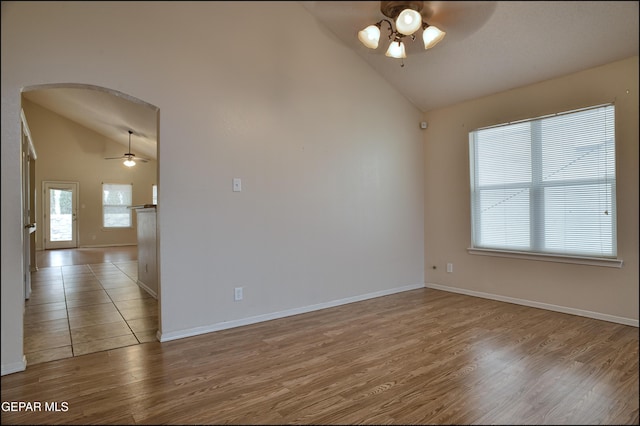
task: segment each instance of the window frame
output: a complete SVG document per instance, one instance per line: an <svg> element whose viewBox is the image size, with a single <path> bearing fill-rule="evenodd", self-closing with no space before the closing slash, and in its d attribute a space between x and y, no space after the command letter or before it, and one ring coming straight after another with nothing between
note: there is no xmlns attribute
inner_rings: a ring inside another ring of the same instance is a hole
<svg viewBox="0 0 640 426"><path fill-rule="evenodd" d="M469 166L470 188L471 241L467 251L472 254L557 262L613 267L621 268L623 261L617 257L616 183L617 163L615 159L615 136L614 140L614 163L616 167L614 174L613 181L604 183L611 185L611 213L613 217L611 228L613 256L595 256L570 253L557 253L544 248L539 237L542 233L539 228L544 228L545 211L544 206L544 189L555 187L584 187L595 183L602 184L602 179L567 179L543 180L542 175L544 164L542 157L542 140L539 134L539 126L544 119L561 115L574 113L604 107L613 107L614 121L613 125L615 129L615 106L613 102L544 116L475 129L469 132ZM486 184L480 187L477 163L478 158L475 146L475 134L479 131L492 128L519 124L522 123L532 123L530 147L531 151L530 157L531 167L530 179L525 182L498 184ZM529 216L527 220L530 226L528 247L522 250L517 248L486 246L477 244L480 240L479 221L476 210L479 205L479 195L482 190L487 190L492 188L501 189L509 188L529 191Z"/></svg>
<svg viewBox="0 0 640 426"><path fill-rule="evenodd" d="M133 204L133 183L111 182L102 182L101 187L101 204L102 230L114 230L133 229L134 227L132 210L131 208ZM117 205L105 204L104 193L105 189L105 185L110 185L129 186L131 193L131 203L125 206L128 214L129 220L129 226L107 226L105 219L105 207L117 207L124 206L119 204Z"/></svg>

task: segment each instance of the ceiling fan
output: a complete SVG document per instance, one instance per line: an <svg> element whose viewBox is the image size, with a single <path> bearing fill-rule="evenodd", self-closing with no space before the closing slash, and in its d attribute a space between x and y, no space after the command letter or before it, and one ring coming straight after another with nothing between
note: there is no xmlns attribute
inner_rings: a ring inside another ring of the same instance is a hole
<svg viewBox="0 0 640 426"><path fill-rule="evenodd" d="M134 167L137 161L145 163L149 161L149 159L137 156L131 152L131 136L133 132L129 129L129 148L127 153L122 156L118 157L106 157L105 160L113 160L115 159L120 160L124 160L123 164L128 167Z"/></svg>
<svg viewBox="0 0 640 426"><path fill-rule="evenodd" d="M419 9L422 3L420 13L424 21L441 29L446 32L446 44L451 45L470 37L483 27L492 16L500 2L494 1L424 1L408 0L406 1L301 1L304 7L308 9L314 16L350 47L361 54L366 58L373 58L377 60L376 56L386 56L385 48L377 49L366 48L357 37L360 30L383 19L388 18L394 20L385 15L385 11L392 15L399 13L407 6ZM405 46L407 56L417 55L425 57L429 56L424 44L419 41L410 43L407 36ZM387 31L388 27L383 22L381 42L386 46ZM393 61L383 60L394 66Z"/></svg>

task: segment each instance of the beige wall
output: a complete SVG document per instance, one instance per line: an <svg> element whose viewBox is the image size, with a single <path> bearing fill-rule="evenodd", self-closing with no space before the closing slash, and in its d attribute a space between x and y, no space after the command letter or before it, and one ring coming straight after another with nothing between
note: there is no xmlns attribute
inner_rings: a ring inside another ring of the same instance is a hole
<svg viewBox="0 0 640 426"><path fill-rule="evenodd" d="M424 136L425 146L425 282L447 287L453 291L472 292L562 307L584 313L592 312L606 317L637 325L639 308L638 303L638 192L638 56L629 59L537 84L428 112L424 115L430 126ZM622 269L472 255L467 252L471 238L468 132L476 128L599 104L615 102L616 110L618 257L624 261ZM446 263L453 263L453 273L446 273Z"/></svg>
<svg viewBox="0 0 640 426"><path fill-rule="evenodd" d="M39 226L36 237L38 251L43 249L44 225L42 192L42 181L57 181L78 182L78 212L77 217L79 247L96 246L129 245L136 244L136 215L133 213L133 227L129 229L103 229L102 224L102 183L133 183L133 205L148 204L152 203L152 185L157 183L157 162L153 160L147 163L140 163L130 169L117 160L104 160L104 157L117 157L127 151L127 146L118 143L25 99L22 104L27 118L37 155L36 168L36 215Z"/></svg>

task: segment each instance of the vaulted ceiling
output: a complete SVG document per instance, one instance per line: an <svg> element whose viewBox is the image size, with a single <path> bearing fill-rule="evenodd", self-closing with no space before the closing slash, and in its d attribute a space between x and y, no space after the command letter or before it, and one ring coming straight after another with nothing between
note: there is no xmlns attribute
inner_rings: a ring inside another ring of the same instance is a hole
<svg viewBox="0 0 640 426"><path fill-rule="evenodd" d="M422 14L428 23L437 26L447 34L437 46L425 51L420 39L422 31L414 42L407 40L407 57L402 68L399 60L384 56L388 44L386 26L382 26L380 45L375 51L366 47L356 38L358 31L384 18L378 1L302 1L303 5L312 13L320 24L330 30L350 49L359 55L390 83L421 110L426 111L569 74L582 70L637 55L639 50L639 9L636 1L425 1Z"/></svg>
<svg viewBox="0 0 640 426"><path fill-rule="evenodd" d="M357 39L358 31L384 18L378 1L301 1L302 6L312 15L321 28L359 56L418 108L425 111L558 77L632 56L639 53L639 10L637 1L425 1L422 13L427 22L447 32L445 40L426 52L418 40L407 42L407 56L402 67L399 59L385 57L384 28L380 47L375 50L364 47ZM128 141L128 129L134 130L134 141L140 154L155 158L157 134L156 111L148 105L132 103L127 99L102 91L72 88L37 90L23 93L26 98L125 145Z"/></svg>
<svg viewBox="0 0 640 426"><path fill-rule="evenodd" d="M125 146L129 143L129 130L133 131L131 140L132 146L131 151L142 157L157 159L157 108L145 103L122 94L80 84L65 84L33 89L23 92L24 98L102 135Z"/></svg>

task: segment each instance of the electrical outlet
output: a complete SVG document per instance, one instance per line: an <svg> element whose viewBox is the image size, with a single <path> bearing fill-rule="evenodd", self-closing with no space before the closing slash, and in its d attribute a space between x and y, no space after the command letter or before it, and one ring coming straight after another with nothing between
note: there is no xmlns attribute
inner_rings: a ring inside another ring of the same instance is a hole
<svg viewBox="0 0 640 426"><path fill-rule="evenodd" d="M447 271L448 273L452 273L453 271L453 264L451 263L447 263Z"/></svg>
<svg viewBox="0 0 640 426"><path fill-rule="evenodd" d="M239 301L243 299L243 288L241 287L236 287L234 290L234 299L235 301Z"/></svg>

